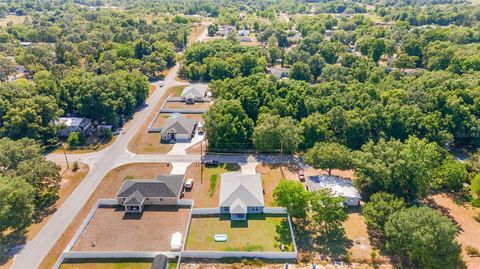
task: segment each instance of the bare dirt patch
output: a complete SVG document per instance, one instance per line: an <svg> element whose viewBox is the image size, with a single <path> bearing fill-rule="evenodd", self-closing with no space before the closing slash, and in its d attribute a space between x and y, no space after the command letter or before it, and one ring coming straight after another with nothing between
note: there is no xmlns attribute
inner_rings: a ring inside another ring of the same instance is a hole
<svg viewBox="0 0 480 269"><path fill-rule="evenodd" d="M6 27L9 22L13 23L14 24L22 24L25 20L27 18L31 19L30 18L29 16L22 16L12 15L8 15L1 19L0 20L0 26L2 27Z"/></svg>
<svg viewBox="0 0 480 269"><path fill-rule="evenodd" d="M64 232L54 246L49 252L42 262L39 268L43 268L48 269L52 267L80 225L83 220L94 206L98 199L105 198L110 198L114 197L122 183L124 178L153 178L158 174L169 174L171 170L171 166L164 163L138 163L136 164L129 164L118 167L109 172L102 181L72 222Z"/></svg>
<svg viewBox="0 0 480 269"><path fill-rule="evenodd" d="M455 203L453 199L448 194L438 194L431 197L434 203L432 206L437 209L445 215L453 220L458 227L459 231L457 239L462 245L462 249L465 262L466 261L468 268L480 268L480 257L469 257L465 249L467 246L471 246L479 250L480 250L480 223L475 220L474 216L480 214L480 208L475 208L467 204L464 205Z"/></svg>
<svg viewBox="0 0 480 269"><path fill-rule="evenodd" d="M102 207L98 209L90 221L88 225L72 248L73 251L169 251L171 237L176 231L185 234L191 208L174 206L146 206L141 214L135 213L125 213L124 207L118 206L116 207ZM96 243L92 248L92 240Z"/></svg>

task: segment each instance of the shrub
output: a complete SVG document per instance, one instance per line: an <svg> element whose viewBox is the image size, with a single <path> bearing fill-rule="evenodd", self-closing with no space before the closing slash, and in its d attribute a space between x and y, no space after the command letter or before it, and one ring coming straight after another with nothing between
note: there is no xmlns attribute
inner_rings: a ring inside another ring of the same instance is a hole
<svg viewBox="0 0 480 269"><path fill-rule="evenodd" d="M73 163L72 170L74 172L75 172L79 170L79 166L78 161L76 161Z"/></svg>
<svg viewBox="0 0 480 269"><path fill-rule="evenodd" d="M70 147L74 147L82 145L85 143L85 138L83 134L78 132L71 132L68 137L67 142L68 146Z"/></svg>
<svg viewBox="0 0 480 269"><path fill-rule="evenodd" d="M471 256L480 256L480 251L477 249L471 246L466 246L466 248L465 248L467 252L468 255Z"/></svg>
<svg viewBox="0 0 480 269"><path fill-rule="evenodd" d="M212 197L215 191L216 187L217 180L218 176L217 174L213 174L210 179L209 192L209 196Z"/></svg>
<svg viewBox="0 0 480 269"><path fill-rule="evenodd" d="M475 220L480 223L480 213L477 214L477 215L473 217L474 219Z"/></svg>

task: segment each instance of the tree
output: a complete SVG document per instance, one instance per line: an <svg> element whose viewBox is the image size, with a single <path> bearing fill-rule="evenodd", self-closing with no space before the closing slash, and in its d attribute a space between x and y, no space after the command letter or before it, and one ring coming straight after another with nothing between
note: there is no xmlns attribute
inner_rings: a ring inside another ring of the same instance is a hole
<svg viewBox="0 0 480 269"><path fill-rule="evenodd" d="M332 231L341 227L341 223L347 220L348 216L343 207L344 198L340 196L335 196L330 189L322 189L312 193L310 197L310 202L311 216L314 221L313 223L316 227L319 230L323 233L328 233Z"/></svg>
<svg viewBox="0 0 480 269"><path fill-rule="evenodd" d="M436 170L439 165L439 157L436 144L421 140L415 137L410 137L403 143L397 140L391 140L387 142L382 139L377 143L370 142L362 146L362 150L356 154L354 161L356 179L354 182L361 192L366 200L374 193L382 191L394 194L405 199L405 201L410 202L419 198L425 197L432 188L432 179Z"/></svg>
<svg viewBox="0 0 480 269"><path fill-rule="evenodd" d="M332 142L317 142L312 148L308 150L304 157L306 163L316 169L322 169L327 171L330 176L333 169L343 170L347 170L352 168L352 154L350 150L344 146L340 144Z"/></svg>
<svg viewBox="0 0 480 269"><path fill-rule="evenodd" d="M208 35L210 36L214 36L215 34L218 30L218 25L216 24L210 24L208 27Z"/></svg>
<svg viewBox="0 0 480 269"><path fill-rule="evenodd" d="M309 82L312 81L312 76L310 70L310 68L307 63L299 62L295 62L292 66L289 72L289 78L297 80L301 80Z"/></svg>
<svg viewBox="0 0 480 269"><path fill-rule="evenodd" d="M306 215L307 209L309 202L309 197L310 193L307 192L302 184L298 182L288 180L284 180L279 183L274 190L273 193L276 205L286 208L291 217L296 218L304 218Z"/></svg>
<svg viewBox="0 0 480 269"><path fill-rule="evenodd" d="M304 133L303 132L305 148L309 148L313 146L317 141L319 142L328 140L332 136L330 129L329 131L328 122L329 122L327 117L317 112L311 114L305 118L304 117L300 123L300 125L303 127Z"/></svg>
<svg viewBox="0 0 480 269"><path fill-rule="evenodd" d="M0 171L5 172L9 170L16 170L19 165L20 164L25 161L40 157L42 153L41 145L32 139L24 138L15 141L8 138L0 138L0 151L3 154L0 154Z"/></svg>
<svg viewBox="0 0 480 269"><path fill-rule="evenodd" d="M318 77L320 76L323 68L326 64L326 63L322 56L318 54L314 54L308 61L308 63L310 70L310 71L313 76L314 81L316 82Z"/></svg>
<svg viewBox="0 0 480 269"><path fill-rule="evenodd" d="M461 259L461 250L460 246L455 240L457 229L453 223L448 218L443 216L438 212L432 209L425 207L414 208L416 207L396 212L391 215L385 225L385 234L388 248L398 254L405 257L420 268L430 268L434 269L449 268L465 268Z"/></svg>
<svg viewBox="0 0 480 269"><path fill-rule="evenodd" d="M34 193L33 187L28 184L22 178L1 176L0 181L0 232L3 232L10 228L17 230L21 230L31 222L34 209L33 199L34 197L33 193Z"/></svg>
<svg viewBox="0 0 480 269"><path fill-rule="evenodd" d="M83 133L77 132L71 132L68 137L67 139L67 143L69 147L73 148L84 144L85 143L85 139Z"/></svg>
<svg viewBox="0 0 480 269"><path fill-rule="evenodd" d="M35 203L37 206L45 204L55 198L60 186L61 177L59 172L61 167L52 162L47 160L43 156L21 162L18 167L15 174L21 177L35 189Z"/></svg>
<svg viewBox="0 0 480 269"><path fill-rule="evenodd" d="M369 201L362 208L362 212L365 218L366 224L372 229L383 233L384 226L388 219L390 215L394 213L402 210L406 207L405 203L403 199L395 196L395 195L383 192L379 192L372 195Z"/></svg>
<svg viewBox="0 0 480 269"><path fill-rule="evenodd" d="M394 62L394 66L400 69L415 68L418 61L419 60L417 56L410 56L406 54L399 54L395 60Z"/></svg>
<svg viewBox="0 0 480 269"><path fill-rule="evenodd" d="M477 174L472 180L471 184L471 188L472 192L478 196L480 199L480 174Z"/></svg>
<svg viewBox="0 0 480 269"><path fill-rule="evenodd" d="M17 67L14 61L6 57L0 57L0 81L2 82L6 81L9 76L13 74L14 74L17 69Z"/></svg>
<svg viewBox="0 0 480 269"><path fill-rule="evenodd" d="M277 115L261 114L258 119L256 127L254 129L252 138L255 148L263 150L275 150L279 149L284 152L292 152L298 149L299 144L302 142L302 129L295 120L289 117L283 118Z"/></svg>
<svg viewBox="0 0 480 269"><path fill-rule="evenodd" d="M442 187L444 187L455 190L460 190L463 184L467 179L467 172L466 168L464 164L456 160L451 157L448 157L443 161L441 166L438 168L437 175L437 184Z"/></svg>
<svg viewBox="0 0 480 269"><path fill-rule="evenodd" d="M205 127L208 139L209 147L220 149L236 149L249 147L251 139L251 135L253 130L253 122L246 114L239 101L235 100L229 100L217 99L209 109L205 115Z"/></svg>

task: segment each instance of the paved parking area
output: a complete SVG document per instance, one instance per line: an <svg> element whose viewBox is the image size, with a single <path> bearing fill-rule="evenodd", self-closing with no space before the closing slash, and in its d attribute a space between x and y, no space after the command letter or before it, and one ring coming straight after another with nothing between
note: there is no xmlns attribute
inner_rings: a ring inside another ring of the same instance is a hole
<svg viewBox="0 0 480 269"><path fill-rule="evenodd" d="M190 208L173 206L147 206L142 214L126 213L123 207L100 207L95 214L73 247L72 251L169 251L172 233L179 232L185 237L185 232L190 213ZM95 247L92 246L92 241L95 241Z"/></svg>

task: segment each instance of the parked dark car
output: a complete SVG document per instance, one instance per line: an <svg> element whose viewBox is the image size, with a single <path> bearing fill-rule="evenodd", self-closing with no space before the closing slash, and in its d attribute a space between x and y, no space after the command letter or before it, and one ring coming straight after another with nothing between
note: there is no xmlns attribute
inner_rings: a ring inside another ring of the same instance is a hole
<svg viewBox="0 0 480 269"><path fill-rule="evenodd" d="M205 166L218 166L219 162L215 160L206 160L208 161L204 161Z"/></svg>
<svg viewBox="0 0 480 269"><path fill-rule="evenodd" d="M298 178L300 182L305 182L305 176L303 171L299 171L298 174Z"/></svg>

